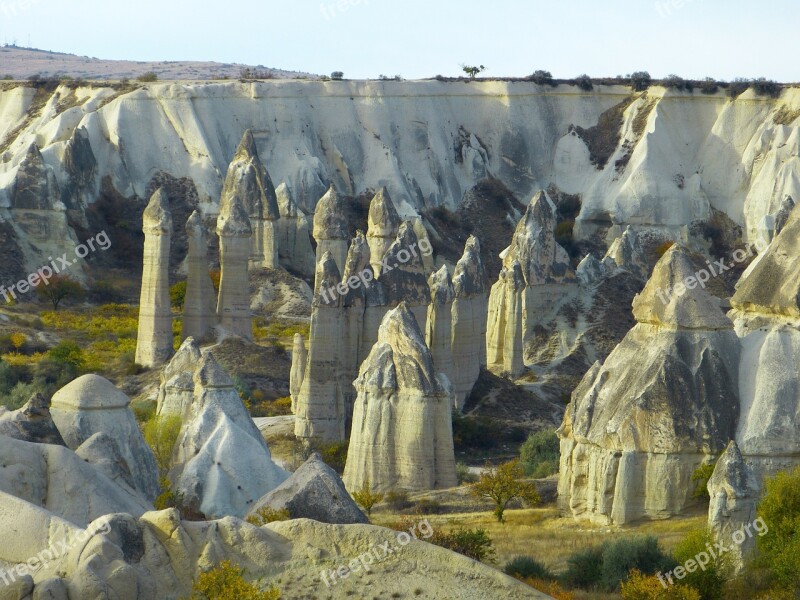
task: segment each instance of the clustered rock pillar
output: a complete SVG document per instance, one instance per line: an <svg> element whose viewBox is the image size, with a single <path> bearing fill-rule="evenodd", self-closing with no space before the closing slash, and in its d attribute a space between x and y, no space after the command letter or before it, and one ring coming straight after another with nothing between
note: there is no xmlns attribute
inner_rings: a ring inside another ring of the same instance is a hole
<svg viewBox="0 0 800 600"><path fill-rule="evenodd" d="M396 238L401 221L396 209L386 189L382 187L375 195L371 201L368 216L368 226L367 235L370 251L372 269L376 275L380 276L380 267L382 259Z"/></svg>
<svg viewBox="0 0 800 600"><path fill-rule="evenodd" d="M431 303L428 307L425 339L431 353L436 371L446 375L450 384L454 384L453 352L452 343L452 307L455 294L449 270L446 265L430 277L429 282L431 294Z"/></svg>
<svg viewBox="0 0 800 600"><path fill-rule="evenodd" d="M280 217L275 189L268 172L260 160L252 132L246 130L230 164L223 187L221 205L225 205L235 196L239 197L250 222L252 232L249 259L250 266L256 268L275 268L279 267L277 221Z"/></svg>
<svg viewBox="0 0 800 600"><path fill-rule="evenodd" d="M526 340L536 324L540 314L549 308L571 288L577 286L577 280L566 251L555 240L556 206L544 191L540 191L531 200L524 216L517 226L510 246L502 252L503 266L499 279L492 287L489 300L486 341L487 365L490 370L514 377L521 375L525 368L523 358Z"/></svg>
<svg viewBox="0 0 800 600"><path fill-rule="evenodd" d="M317 268L316 279L317 285L314 296L310 332L311 341L304 375L296 403L295 436L306 442L314 440L325 442L344 440L346 419L344 399L340 385L340 355L347 350L342 347L344 329L343 296L324 294L325 290L336 287L341 281L339 269L331 252L325 252Z"/></svg>
<svg viewBox="0 0 800 600"><path fill-rule="evenodd" d="M633 300L633 313L637 323L602 364L595 362L574 391L558 435L562 439L558 491L560 508L574 517L604 523L622 524L644 518L663 518L682 513L692 502L694 469L721 454L736 434L740 403L739 389L740 347L732 322L721 310L719 300L698 286L679 294L668 293L667 304L659 297L696 274L697 264L687 250L675 244L661 257L643 291Z"/></svg>
<svg viewBox="0 0 800 600"><path fill-rule="evenodd" d="M182 339L193 337L199 340L204 338L216 324L216 314L214 304L214 291L208 268L207 248L208 244L200 213L194 211L186 223L186 231L188 239L188 255L187 259L188 271L187 282L183 312Z"/></svg>
<svg viewBox="0 0 800 600"><path fill-rule="evenodd" d="M280 218L278 222L278 247L281 264L300 274L310 277L314 275L316 264L315 252L311 245L309 219L298 207L290 190L286 184L282 183L276 190Z"/></svg>
<svg viewBox="0 0 800 600"><path fill-rule="evenodd" d="M308 356L302 334L296 333L293 340L293 346L291 367L290 374L290 394L292 405L292 413L296 415L297 409L297 403L302 386Z"/></svg>
<svg viewBox="0 0 800 600"><path fill-rule="evenodd" d="M330 252L336 263L340 275L344 270L350 236L343 203L332 185L324 196L318 201L315 211L313 225L313 236L317 243L316 258L317 265L326 252Z"/></svg>
<svg viewBox="0 0 800 600"><path fill-rule="evenodd" d="M416 319L404 302L387 313L380 328L378 339L364 363L354 384L358 393L354 410L351 436L343 479L349 490L359 489L368 481L372 488L383 491L400 488L413 491L452 487L457 484L452 433L452 389L446 378L435 372L433 360Z"/></svg>
<svg viewBox="0 0 800 600"><path fill-rule="evenodd" d="M229 333L248 339L252 339L252 314L250 308L250 299L248 275L248 259L250 252L252 232L249 219L237 195L223 204L217 223L217 232L220 238L220 255L221 275L217 311L221 326Z"/></svg>
<svg viewBox="0 0 800 600"><path fill-rule="evenodd" d="M466 243L463 255L456 266L453 278L454 298L452 309L452 341L454 401L456 409L461 411L479 376L481 367L486 367L487 292L488 280L480 253L480 243L476 237L470 236Z"/></svg>
<svg viewBox="0 0 800 600"><path fill-rule="evenodd" d="M138 324L137 347L135 357L136 363L148 367L159 365L169 359L173 352L172 316L169 289L169 260L172 226L172 219L167 196L163 189L158 189L152 196L143 216L143 231L145 235L142 282Z"/></svg>

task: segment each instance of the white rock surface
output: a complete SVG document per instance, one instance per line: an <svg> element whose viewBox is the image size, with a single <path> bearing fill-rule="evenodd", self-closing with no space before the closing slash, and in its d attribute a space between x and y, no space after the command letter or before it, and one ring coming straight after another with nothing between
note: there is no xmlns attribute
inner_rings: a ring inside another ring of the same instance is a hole
<svg viewBox="0 0 800 600"><path fill-rule="evenodd" d="M400 488L410 490L426 490L452 487L457 484L452 433L452 389L447 380L435 372L432 358L415 318L404 302L388 313L381 324L377 342L361 367L358 378L354 384L358 393L354 411L349 450L343 479L348 490L360 489L368 479L373 488L384 491Z"/></svg>
<svg viewBox="0 0 800 600"><path fill-rule="evenodd" d="M115 598L119 600L150 600L157 597L172 600L189 596L195 577L226 559L244 568L246 579L276 585L285 600L304 600L329 591L346 597L359 597L367 584L372 595L389 596L399 588L420 589L422 597L440 600L456 597L462 600L548 598L543 594L488 566L422 541L430 528L408 540L394 531L369 525L332 525L306 519L274 523L258 528L232 517L210 522L183 522L175 509L148 513L137 519L122 513L92 522L85 530L75 527L30 504L6 495L0 495L0 526L6 534L0 553L0 565L14 566L64 543L69 550L36 571L32 580L25 580L29 591L35 579L34 598ZM373 548L387 545L396 552L371 566L372 576L354 573L330 587L321 578L321 572L334 570ZM49 589L67 590L63 596L39 595ZM21 518L26 527L6 527Z"/></svg>
<svg viewBox="0 0 800 600"><path fill-rule="evenodd" d="M452 322L452 348L454 375L452 382L454 389L454 406L461 411L479 376L481 366L485 367L487 362L487 346L486 342L488 299L488 278L481 258L479 239L471 235L466 243L463 255L456 265L453 277L454 299L451 312Z"/></svg>
<svg viewBox="0 0 800 600"><path fill-rule="evenodd" d="M248 216L238 196L233 196L228 202L224 203L217 224L217 233L220 238L220 256L221 274L217 310L217 314L221 325L226 332L248 340L252 339L252 314L250 308L250 300L248 274L248 258L250 254L250 239L253 234Z"/></svg>
<svg viewBox="0 0 800 600"><path fill-rule="evenodd" d="M173 455L173 466L169 476L174 488L183 493L186 503L210 518L229 516L243 517L256 501L287 478L288 474L273 463L269 449L238 395L230 378L213 357L210 351L205 351L193 375L195 387L193 403L181 429Z"/></svg>
<svg viewBox="0 0 800 600"><path fill-rule="evenodd" d="M381 261L396 237L401 223L400 218L389 194L385 187L381 187L371 201L369 211L367 237L370 247L371 263L374 273L379 276Z"/></svg>
<svg viewBox="0 0 800 600"><path fill-rule="evenodd" d="M313 222L313 236L317 244L316 255L316 264L321 261L326 252L331 252L340 274L344 271L350 237L343 202L332 185L316 204Z"/></svg>
<svg viewBox="0 0 800 600"><path fill-rule="evenodd" d="M293 195L286 183L282 183L275 189L280 213L280 218L278 222L278 240L279 256L282 264L291 270L307 277L313 276L316 262L314 249L311 247L309 218L298 208Z"/></svg>
<svg viewBox="0 0 800 600"><path fill-rule="evenodd" d="M159 366L168 360L173 352L172 316L169 289L169 262L172 227L172 219L166 192L160 188L153 194L143 216L143 229L145 236L141 293L139 312L136 357L136 363L148 367Z"/></svg>
<svg viewBox="0 0 800 600"><path fill-rule="evenodd" d="M96 375L84 375L57 391L52 398L51 412L53 420L69 448L75 450L96 433L104 433L115 440L134 482L135 488L146 499L153 501L159 493L156 462L153 454L142 435L134 415L129 406L131 400L108 380Z"/></svg>
<svg viewBox="0 0 800 600"><path fill-rule="evenodd" d="M121 195L143 197L154 172L165 171L177 178L188 177L196 183L202 204L211 210L223 186L223 175L245 128L253 128L260 156L269 163L270 172L293 189L299 205L310 211L331 182L348 195L386 186L401 213L426 206L455 206L475 183L489 174L500 179L520 198L552 183L565 193L581 194L583 209L574 229L580 237L609 222L675 230L709 215L709 206L725 212L751 236L762 230L765 215L775 215L787 195L798 198L800 141L796 123L775 118L800 107L800 91L787 88L779 98L759 97L749 90L733 101L721 91L717 95L686 94L652 86L646 97L633 101L629 87L598 86L589 94L566 84L545 90L533 83L491 81L479 82L283 81L204 84L161 82L121 94L110 88L81 88L77 106L61 112L56 106L70 91L60 86L37 117L26 122L35 91L18 87L0 92L4 117L0 135L23 126L8 148L9 160L0 164L0 206L8 206L13 179L32 142L38 142L44 160L62 181L68 176L60 162L76 128L85 128L96 162L94 187L107 175ZM623 115L618 146L600 169L591 164L589 150L573 126L588 129L597 125L602 114L623 102L630 103ZM32 270L48 255L28 254ZM626 167L617 169L617 160L629 156ZM643 132L634 133L634 122L643 122ZM495 110L499 99L508 110ZM118 152L120 146L137 151Z"/></svg>
<svg viewBox="0 0 800 600"><path fill-rule="evenodd" d="M81 527L104 515L116 512L126 512L139 516L153 507L141 494L126 485L114 481L106 476L103 468L91 464L68 448L47 444L37 444L0 436L0 456L5 467L0 470L0 491L45 509L64 520ZM13 521L4 521L2 529L4 536L10 532L12 523L27 536L34 533L26 529L33 524L18 520L22 515L17 515Z"/></svg>
<svg viewBox="0 0 800 600"><path fill-rule="evenodd" d="M213 328L217 323L217 319L215 307L215 294L209 271L207 252L208 241L200 213L195 210L186 222L186 230L189 246L187 260L188 270L187 283L183 308L182 331L183 340L192 337L196 339L203 339Z"/></svg>
<svg viewBox="0 0 800 600"><path fill-rule="evenodd" d="M340 355L345 323L343 297L337 293L333 294L327 291L341 283L341 277L333 255L327 251L318 265L315 279L318 289L314 299L310 330L310 340L306 367L295 409L295 433L298 438L306 440L336 441L345 440L346 407L340 383Z"/></svg>
<svg viewBox="0 0 800 600"><path fill-rule="evenodd" d="M638 322L602 364L596 362L575 390L560 429L561 459L559 478L559 506L563 512L602 523L625 523L644 518L665 518L682 512L692 502L690 497L694 487L690 477L699 464L721 453L734 436L739 410L739 341L716 300L700 287L688 291L664 307L655 290L674 286L685 277L690 265L687 251L676 244L661 258L643 292L634 301L634 314Z"/></svg>
<svg viewBox="0 0 800 600"><path fill-rule="evenodd" d="M425 339L432 356L434 367L437 373L443 373L452 386L455 379L454 373L452 339L452 307L455 295L452 279L448 267L445 265L428 279L431 292L431 303L428 307L428 313L425 334Z"/></svg>

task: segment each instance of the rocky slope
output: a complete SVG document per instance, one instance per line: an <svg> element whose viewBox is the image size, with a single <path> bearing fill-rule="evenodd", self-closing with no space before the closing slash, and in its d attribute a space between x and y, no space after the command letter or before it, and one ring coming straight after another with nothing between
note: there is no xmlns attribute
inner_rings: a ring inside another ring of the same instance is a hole
<svg viewBox="0 0 800 600"><path fill-rule="evenodd" d="M645 94L632 94L628 88L604 86L587 93L570 86L543 87L527 82L358 82L281 81L237 82L207 84L161 83L120 87L35 88L7 83L0 95L0 207L12 207L17 171L35 142L58 184L58 191L66 208L95 195L105 177L121 195L145 198L152 179L167 173L177 179L191 179L204 212L215 211L225 173L245 129L252 128L257 149L276 184L285 181L301 207L310 211L332 182L341 193L352 195L386 186L402 217L422 208L440 205L456 208L474 183L490 176L501 180L519 199L552 185L566 193L580 195L583 207L576 223L576 234L583 237L609 230L616 237L625 224L661 229L675 237L685 236L687 224L710 217L712 207L724 212L754 239L770 229L787 195L797 197L800 190L800 136L794 126L800 106L800 92L790 88L777 99L758 97L750 90L734 101L721 93L710 96L652 88ZM85 148L80 161L65 161L68 146ZM52 177L44 173L43 190L55 194ZM85 127L81 145L74 133Z"/></svg>

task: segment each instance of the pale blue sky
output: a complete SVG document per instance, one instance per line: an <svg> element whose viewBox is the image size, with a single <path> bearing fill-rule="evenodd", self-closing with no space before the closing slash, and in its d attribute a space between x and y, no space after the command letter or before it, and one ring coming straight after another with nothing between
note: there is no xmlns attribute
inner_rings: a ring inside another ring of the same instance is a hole
<svg viewBox="0 0 800 600"><path fill-rule="evenodd" d="M536 69L548 69L557 77L571 77L585 72L593 76L612 76L644 69L657 77L673 73L697 79L707 75L723 78L764 76L784 81L798 81L800 10L797 0L540 0L311 0L210 2L205 0L0 0L0 40L51 50L105 58L144 60L210 60L253 64L325 74L341 69L350 78L375 78L381 74L412 78L459 74L461 63L486 65L492 76L524 76Z"/></svg>

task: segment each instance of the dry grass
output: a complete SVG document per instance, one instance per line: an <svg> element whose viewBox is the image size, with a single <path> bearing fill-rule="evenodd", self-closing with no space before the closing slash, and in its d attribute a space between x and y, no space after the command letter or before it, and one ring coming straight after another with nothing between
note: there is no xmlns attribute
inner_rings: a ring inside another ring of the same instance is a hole
<svg viewBox="0 0 800 600"><path fill-rule="evenodd" d="M450 530L460 526L485 529L492 540L497 557L493 566L502 569L504 564L516 555L528 555L543 563L554 572L559 573L565 570L567 558L576 551L603 543L608 540L638 535L652 535L658 538L665 551L672 551L676 545L688 532L705 526L707 516L703 510L689 516L661 521L646 521L622 527L612 526L600 526L585 522L578 522L570 518L561 518L556 507L543 508L506 510L506 524L499 524L490 512L437 515L426 515L434 529ZM403 517L395 513L373 513L372 522L377 525L390 526ZM615 594L591 593L573 590L574 599L608 600L621 598Z"/></svg>

